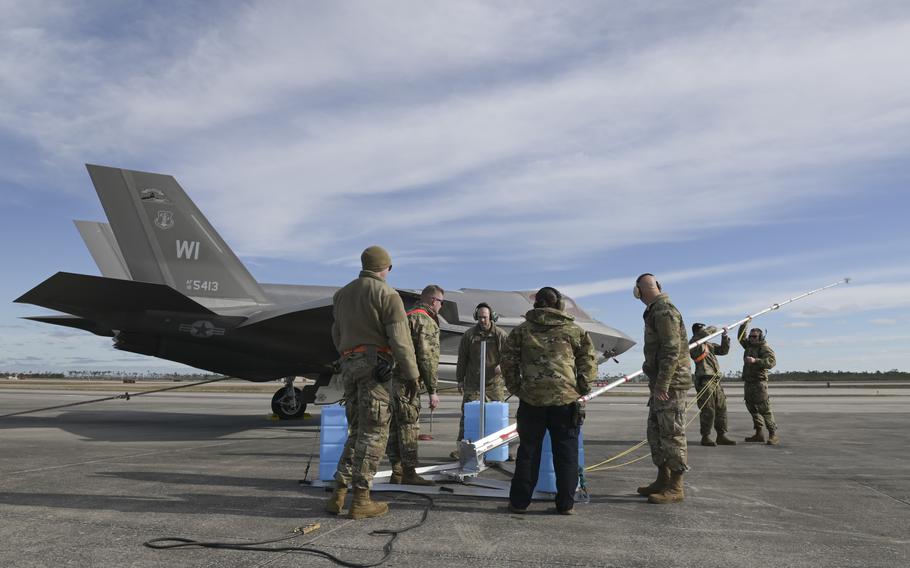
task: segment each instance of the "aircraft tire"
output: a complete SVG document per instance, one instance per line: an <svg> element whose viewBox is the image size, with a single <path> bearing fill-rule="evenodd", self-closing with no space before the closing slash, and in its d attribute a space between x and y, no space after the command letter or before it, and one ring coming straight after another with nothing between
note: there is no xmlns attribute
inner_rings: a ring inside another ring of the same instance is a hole
<svg viewBox="0 0 910 568"><path fill-rule="evenodd" d="M291 400L287 395L287 389L283 387L276 391L272 398L271 407L274 414L280 419L285 420L299 418L304 415L306 408L306 404L303 398L303 393L301 389L296 387L294 389L296 400Z"/></svg>

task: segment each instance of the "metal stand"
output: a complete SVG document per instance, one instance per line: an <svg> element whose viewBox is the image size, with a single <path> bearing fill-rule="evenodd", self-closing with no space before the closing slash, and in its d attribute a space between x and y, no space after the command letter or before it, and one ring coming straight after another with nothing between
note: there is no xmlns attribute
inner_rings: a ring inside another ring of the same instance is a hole
<svg viewBox="0 0 910 568"><path fill-rule="evenodd" d="M419 486L387 483L392 470L379 471L373 478L372 491L380 492L385 491L392 492L405 490L409 492L431 495L449 495L487 498L508 499L511 481L478 478L479 474L491 467L510 475L514 474L514 470L507 464L482 465L477 471L462 466L461 462L450 463L415 468L420 477L438 482L433 486ZM313 487L334 488L335 481L315 480L307 484ZM553 493L535 492L531 499L547 501L553 499Z"/></svg>
<svg viewBox="0 0 910 568"><path fill-rule="evenodd" d="M514 475L514 466L502 463L487 464L484 459L485 452L517 439L517 432L510 438L494 444L481 442L489 437L483 435L485 430L486 366L487 343L485 339L480 345L480 385L479 430L482 439L475 441L461 441L459 450L460 460L455 462L415 468L416 472L423 478L448 485L417 486L388 483L392 470L377 471L373 479L372 491L400 491L404 489L410 492L432 495L446 494L462 496L508 499L511 481L479 478L480 474L493 467L509 475ZM535 492L531 499L540 500L552 500L553 493ZM315 487L334 487L334 481L316 481L309 483Z"/></svg>
<svg viewBox="0 0 910 568"><path fill-rule="evenodd" d="M485 432L485 399L486 365L486 360L487 340L484 338L480 345L479 368L480 407L479 405L479 428L478 432L481 438L483 437Z"/></svg>

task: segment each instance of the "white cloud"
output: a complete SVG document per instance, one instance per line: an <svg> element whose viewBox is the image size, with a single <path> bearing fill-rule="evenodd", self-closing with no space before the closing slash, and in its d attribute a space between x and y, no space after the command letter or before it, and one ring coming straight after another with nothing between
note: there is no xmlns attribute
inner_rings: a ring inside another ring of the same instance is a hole
<svg viewBox="0 0 910 568"><path fill-rule="evenodd" d="M879 326L892 326L898 324L898 320L893 318L876 318L868 321L872 324Z"/></svg>
<svg viewBox="0 0 910 568"><path fill-rule="evenodd" d="M828 204L868 199L867 171L890 183L907 172L878 167L889 160L902 163L910 148L910 76L905 71L910 42L910 11L904 2L746 3L664 3L658 8L627 3L533 1L509 6L483 2L262 2L153 5L85 2L0 2L0 192L14 186L71 191L93 200L83 161L173 173L241 256L286 257L353 267L365 243L382 242L402 263L483 261L487 263L572 268L608 265L614 252L636 246L664 284L754 273L772 275L759 287L715 286L710 311L687 310L687 314L739 316L841 276L803 278L803 265L837 257L844 266L865 261L834 238L827 252L778 257L747 239L751 227L798 229L807 220L829 219ZM867 269L853 284L788 307L792 327L859 313L874 323L898 316L869 312L907 309L910 256L902 242L885 268ZM635 265L627 262L614 272L587 270L563 290L578 298L631 290L633 275L595 280L600 274L621 275ZM716 237L723 239L725 263L698 250L671 259L650 245ZM111 352L105 340L49 338L48 349L73 348L103 359ZM617 317L616 309L602 304L603 317ZM831 236L847 233L839 217Z"/></svg>
<svg viewBox="0 0 910 568"><path fill-rule="evenodd" d="M792 265L805 260L827 256L832 253L823 252L813 254L784 256L717 265L701 266L683 270L660 272L657 277L664 284L674 283L692 280L712 278L735 273L755 271L777 266ZM638 275L630 275L626 277L609 279L585 283L579 283L563 285L559 289L568 295L577 298L581 298L596 295L624 291L630 291Z"/></svg>
<svg viewBox="0 0 910 568"><path fill-rule="evenodd" d="M5 129L42 147L45 160L76 172L76 163L94 155L131 164L164 163L209 210L242 254L322 259L343 255L351 245L384 236L403 241L431 226L444 237L426 236L437 251L483 249L488 255L519 260L591 255L627 245L675 240L720 229L779 221L783 202L793 212L820 198L838 198L845 190L835 182L836 168L869 158L906 155L910 80L902 71L910 37L907 14L870 15L871 11L849 5L825 6L823 25L810 26L812 6L795 19L787 3L707 14L693 9L667 15L617 8L606 21L587 17L596 4L557 9L544 2L503 11L489 4L438 4L419 10L408 4L373 5L255 3L190 30L174 20L150 24L131 40L53 32L61 17L24 22L2 34L0 65L11 87L0 108ZM10 162L7 177L26 176L33 165ZM167 30L175 42L169 50L148 39ZM698 25L704 18L724 18L726 26ZM400 214L414 203L420 214ZM491 212L497 222L477 218ZM371 219L353 226L348 219ZM457 245L447 236L458 230Z"/></svg>
<svg viewBox="0 0 910 568"><path fill-rule="evenodd" d="M834 289L800 301L787 308L787 313L792 317L814 318L859 313L867 311L889 309L900 309L910 307L910 284L886 284L850 285L850 287ZM749 313L767 304L769 298L786 297L786 293L775 294L769 290L761 294L753 293L750 298L746 298L734 304L723 305L704 309L700 313L711 316Z"/></svg>
<svg viewBox="0 0 910 568"><path fill-rule="evenodd" d="M806 321L797 321L793 322L788 322L783 325L783 327L788 328L793 328L798 329L815 327L814 323Z"/></svg>

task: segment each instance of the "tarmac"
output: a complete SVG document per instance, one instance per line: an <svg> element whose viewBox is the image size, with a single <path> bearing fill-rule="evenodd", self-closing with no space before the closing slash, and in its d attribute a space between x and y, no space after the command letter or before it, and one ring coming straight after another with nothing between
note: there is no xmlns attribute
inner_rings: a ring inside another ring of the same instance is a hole
<svg viewBox="0 0 910 568"><path fill-rule="evenodd" d="M647 457L628 466L586 474L592 501L576 504L576 516L555 516L550 502L535 502L527 515L507 514L504 500L437 496L425 524L400 535L386 566L522 566L642 566L750 567L754 566L903 567L910 563L910 389L859 386L846 389L771 386L772 402L783 442L777 447L741 442L752 431L738 385L726 387L732 436L740 442L736 447L700 447L697 418L688 426L690 471L685 478L686 501L675 505L651 505L634 493L636 486L652 481L656 470ZM383 494L392 502L390 515L358 522L322 512L326 491L298 482L318 477L318 406L308 420L281 422L268 419L269 394L191 393L178 391L0 419L0 566L268 567L333 566L330 560L299 552L259 552L194 548L155 550L142 546L148 540L170 536L206 541L250 542L292 537L280 545L317 547L353 563L377 562L389 537L370 535L372 530L403 528L418 522L427 501L411 494ZM621 396L605 395L589 403L585 433L586 463L591 466L628 448L644 438L647 399L632 387ZM433 417L433 441L420 442L423 464L448 462L458 424L459 397L447 394ZM97 398L98 392L17 389L8 387L0 391L0 414ZM294 537L293 528L319 522L319 530ZM647 455L647 446L612 464ZM503 480L501 472L484 473Z"/></svg>

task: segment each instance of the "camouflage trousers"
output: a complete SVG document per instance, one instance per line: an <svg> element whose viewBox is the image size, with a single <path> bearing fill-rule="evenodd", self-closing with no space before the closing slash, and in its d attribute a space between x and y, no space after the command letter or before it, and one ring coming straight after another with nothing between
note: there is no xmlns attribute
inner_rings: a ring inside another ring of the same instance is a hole
<svg viewBox="0 0 910 568"><path fill-rule="evenodd" d="M505 388L503 380L500 376L490 384L486 385L485 392L485 402L491 402L495 401L500 402L505 400ZM464 436L464 407L466 403L480 400L480 394L479 390L472 390L470 391L466 389L463 394L463 399L461 405L461 414L457 441L463 440Z"/></svg>
<svg viewBox="0 0 910 568"><path fill-rule="evenodd" d="M649 411L647 423L647 439L651 449L652 462L659 467L667 467L673 471L687 471L687 443L685 435L685 412L687 401L687 395L686 391L670 389L669 394L669 400L662 401L652 394L649 400Z"/></svg>
<svg viewBox="0 0 910 568"><path fill-rule="evenodd" d="M769 431L774 431L778 429L772 413L767 381L744 382L744 398L747 409L752 417L754 427L757 431L765 425Z"/></svg>
<svg viewBox="0 0 910 568"><path fill-rule="evenodd" d="M345 486L351 485L354 489L369 489L387 443L391 413L391 382L377 383L374 376L375 362L369 360L365 354L355 353L344 358L341 364L341 371L348 424L348 437L337 467L335 479L338 484Z"/></svg>
<svg viewBox="0 0 910 568"><path fill-rule="evenodd" d="M386 451L389 461L394 465L399 463L404 467L416 467L418 463L418 453L419 419L421 407L420 394L415 394L412 399L407 396L403 383L393 379L392 394L392 414Z"/></svg>
<svg viewBox="0 0 910 568"><path fill-rule="evenodd" d="M700 432L702 436L709 436L713 427L719 434L728 432L727 409L726 396L718 378L711 387L698 397L698 403L700 410ZM701 392L712 381L713 377L705 375L695 376L695 384L696 392Z"/></svg>

